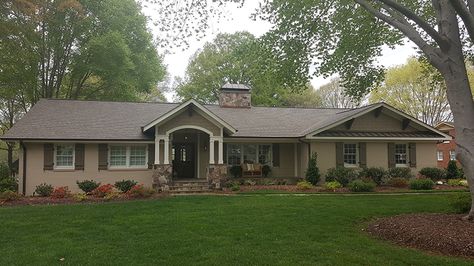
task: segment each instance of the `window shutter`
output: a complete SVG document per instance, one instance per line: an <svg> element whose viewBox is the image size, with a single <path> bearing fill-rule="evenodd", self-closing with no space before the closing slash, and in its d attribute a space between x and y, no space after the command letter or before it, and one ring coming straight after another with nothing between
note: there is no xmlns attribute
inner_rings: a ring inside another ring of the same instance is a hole
<svg viewBox="0 0 474 266"><path fill-rule="evenodd" d="M344 165L343 147L343 143L341 142L337 142L336 145L336 167L343 167Z"/></svg>
<svg viewBox="0 0 474 266"><path fill-rule="evenodd" d="M410 167L416 167L416 143L409 143L409 153Z"/></svg>
<svg viewBox="0 0 474 266"><path fill-rule="evenodd" d="M366 168L367 166L367 157L366 144L365 142L361 142L360 144L359 142L359 166L362 168Z"/></svg>
<svg viewBox="0 0 474 266"><path fill-rule="evenodd" d="M98 170L107 170L108 168L108 145L106 144L99 144L98 147Z"/></svg>
<svg viewBox="0 0 474 266"><path fill-rule="evenodd" d="M154 162L155 158L155 144L148 144L148 169L153 169Z"/></svg>
<svg viewBox="0 0 474 266"><path fill-rule="evenodd" d="M49 143L45 143L44 146L44 165L43 169L46 170L53 170L54 166L54 144Z"/></svg>
<svg viewBox="0 0 474 266"><path fill-rule="evenodd" d="M395 144L393 143L388 143L388 167L391 168L395 168L396 164L395 163Z"/></svg>
<svg viewBox="0 0 474 266"><path fill-rule="evenodd" d="M273 166L275 167L279 167L280 165L280 144L274 144L272 145L272 149L273 155L272 153L273 159Z"/></svg>
<svg viewBox="0 0 474 266"><path fill-rule="evenodd" d="M74 147L75 153L75 170L84 170L84 164L85 159L84 155L85 149L85 145L83 144L75 144L75 149Z"/></svg>
<svg viewBox="0 0 474 266"><path fill-rule="evenodd" d="M224 156L223 160L224 164L227 164L227 143L223 143L223 158Z"/></svg>

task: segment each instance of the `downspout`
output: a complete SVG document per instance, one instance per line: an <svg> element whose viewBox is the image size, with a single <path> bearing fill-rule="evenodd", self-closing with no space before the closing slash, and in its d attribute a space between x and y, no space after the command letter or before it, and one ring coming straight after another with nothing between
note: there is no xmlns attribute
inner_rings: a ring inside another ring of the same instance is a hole
<svg viewBox="0 0 474 266"><path fill-rule="evenodd" d="M22 147L23 151L23 165L22 163L23 168L22 179L23 179L22 186L22 194L25 195L26 195L26 181L27 157L27 151L26 147L22 141L20 141L20 146Z"/></svg>

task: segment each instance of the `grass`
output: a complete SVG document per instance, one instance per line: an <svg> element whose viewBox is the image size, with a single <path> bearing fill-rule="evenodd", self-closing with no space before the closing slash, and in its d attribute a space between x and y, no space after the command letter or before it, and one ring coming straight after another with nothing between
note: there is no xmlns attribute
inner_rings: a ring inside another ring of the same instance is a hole
<svg viewBox="0 0 474 266"><path fill-rule="evenodd" d="M441 194L406 195L271 195L206 196L183 196L157 200L124 202L120 203L12 207L0 208L1 225L0 230L0 265L191 265L347 265L470 265L472 261L429 254L415 250L396 246L370 237L362 230L367 222L376 217L413 212L443 212L447 210L447 195Z"/></svg>

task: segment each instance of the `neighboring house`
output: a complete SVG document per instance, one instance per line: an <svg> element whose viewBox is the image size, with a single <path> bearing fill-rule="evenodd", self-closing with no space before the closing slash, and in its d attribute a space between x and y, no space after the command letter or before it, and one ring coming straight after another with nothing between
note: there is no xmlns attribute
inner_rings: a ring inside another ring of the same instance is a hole
<svg viewBox="0 0 474 266"><path fill-rule="evenodd" d="M443 141L437 144L437 159L438 163L437 166L442 168L446 168L451 160L456 160L456 153L455 130L454 126L452 122L440 122L434 127L444 133L452 137L452 139ZM460 166L459 162L456 163Z"/></svg>
<svg viewBox="0 0 474 266"><path fill-rule="evenodd" d="M20 155L20 190L29 195L33 193L37 184L46 183L56 186L67 186L77 192L76 180L93 179L105 184L124 179L133 179L146 185L164 189L182 179L198 180L218 189L229 175L227 170L230 165L242 165L248 168L257 167L257 163L271 166L273 177L304 177L310 154L317 152L319 168L323 174L331 167L411 167L414 173L423 167L436 167L437 142L450 140L449 136L384 103L378 103L354 109L252 107L250 89L242 85L225 84L222 88L218 105L203 105L193 100L182 103L147 103L53 100L42 99L11 129L1 138L6 141L19 141L22 148Z"/></svg>

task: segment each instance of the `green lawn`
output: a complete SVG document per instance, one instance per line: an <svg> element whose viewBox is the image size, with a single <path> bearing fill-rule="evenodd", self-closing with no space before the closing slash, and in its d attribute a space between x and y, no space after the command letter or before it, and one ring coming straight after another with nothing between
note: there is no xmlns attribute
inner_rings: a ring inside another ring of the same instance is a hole
<svg viewBox="0 0 474 266"><path fill-rule="evenodd" d="M182 196L158 200L140 201L120 203L14 207L0 208L0 265L55 265L59 264L86 265L181 265L185 264L218 265L245 265L254 264L277 265L419 265L472 264L472 261L432 255L411 249L401 248L369 237L361 230L370 218L409 212L444 212L447 208L446 195L423 194L394 196L382 195L297 195ZM58 260L65 257L63 263Z"/></svg>

